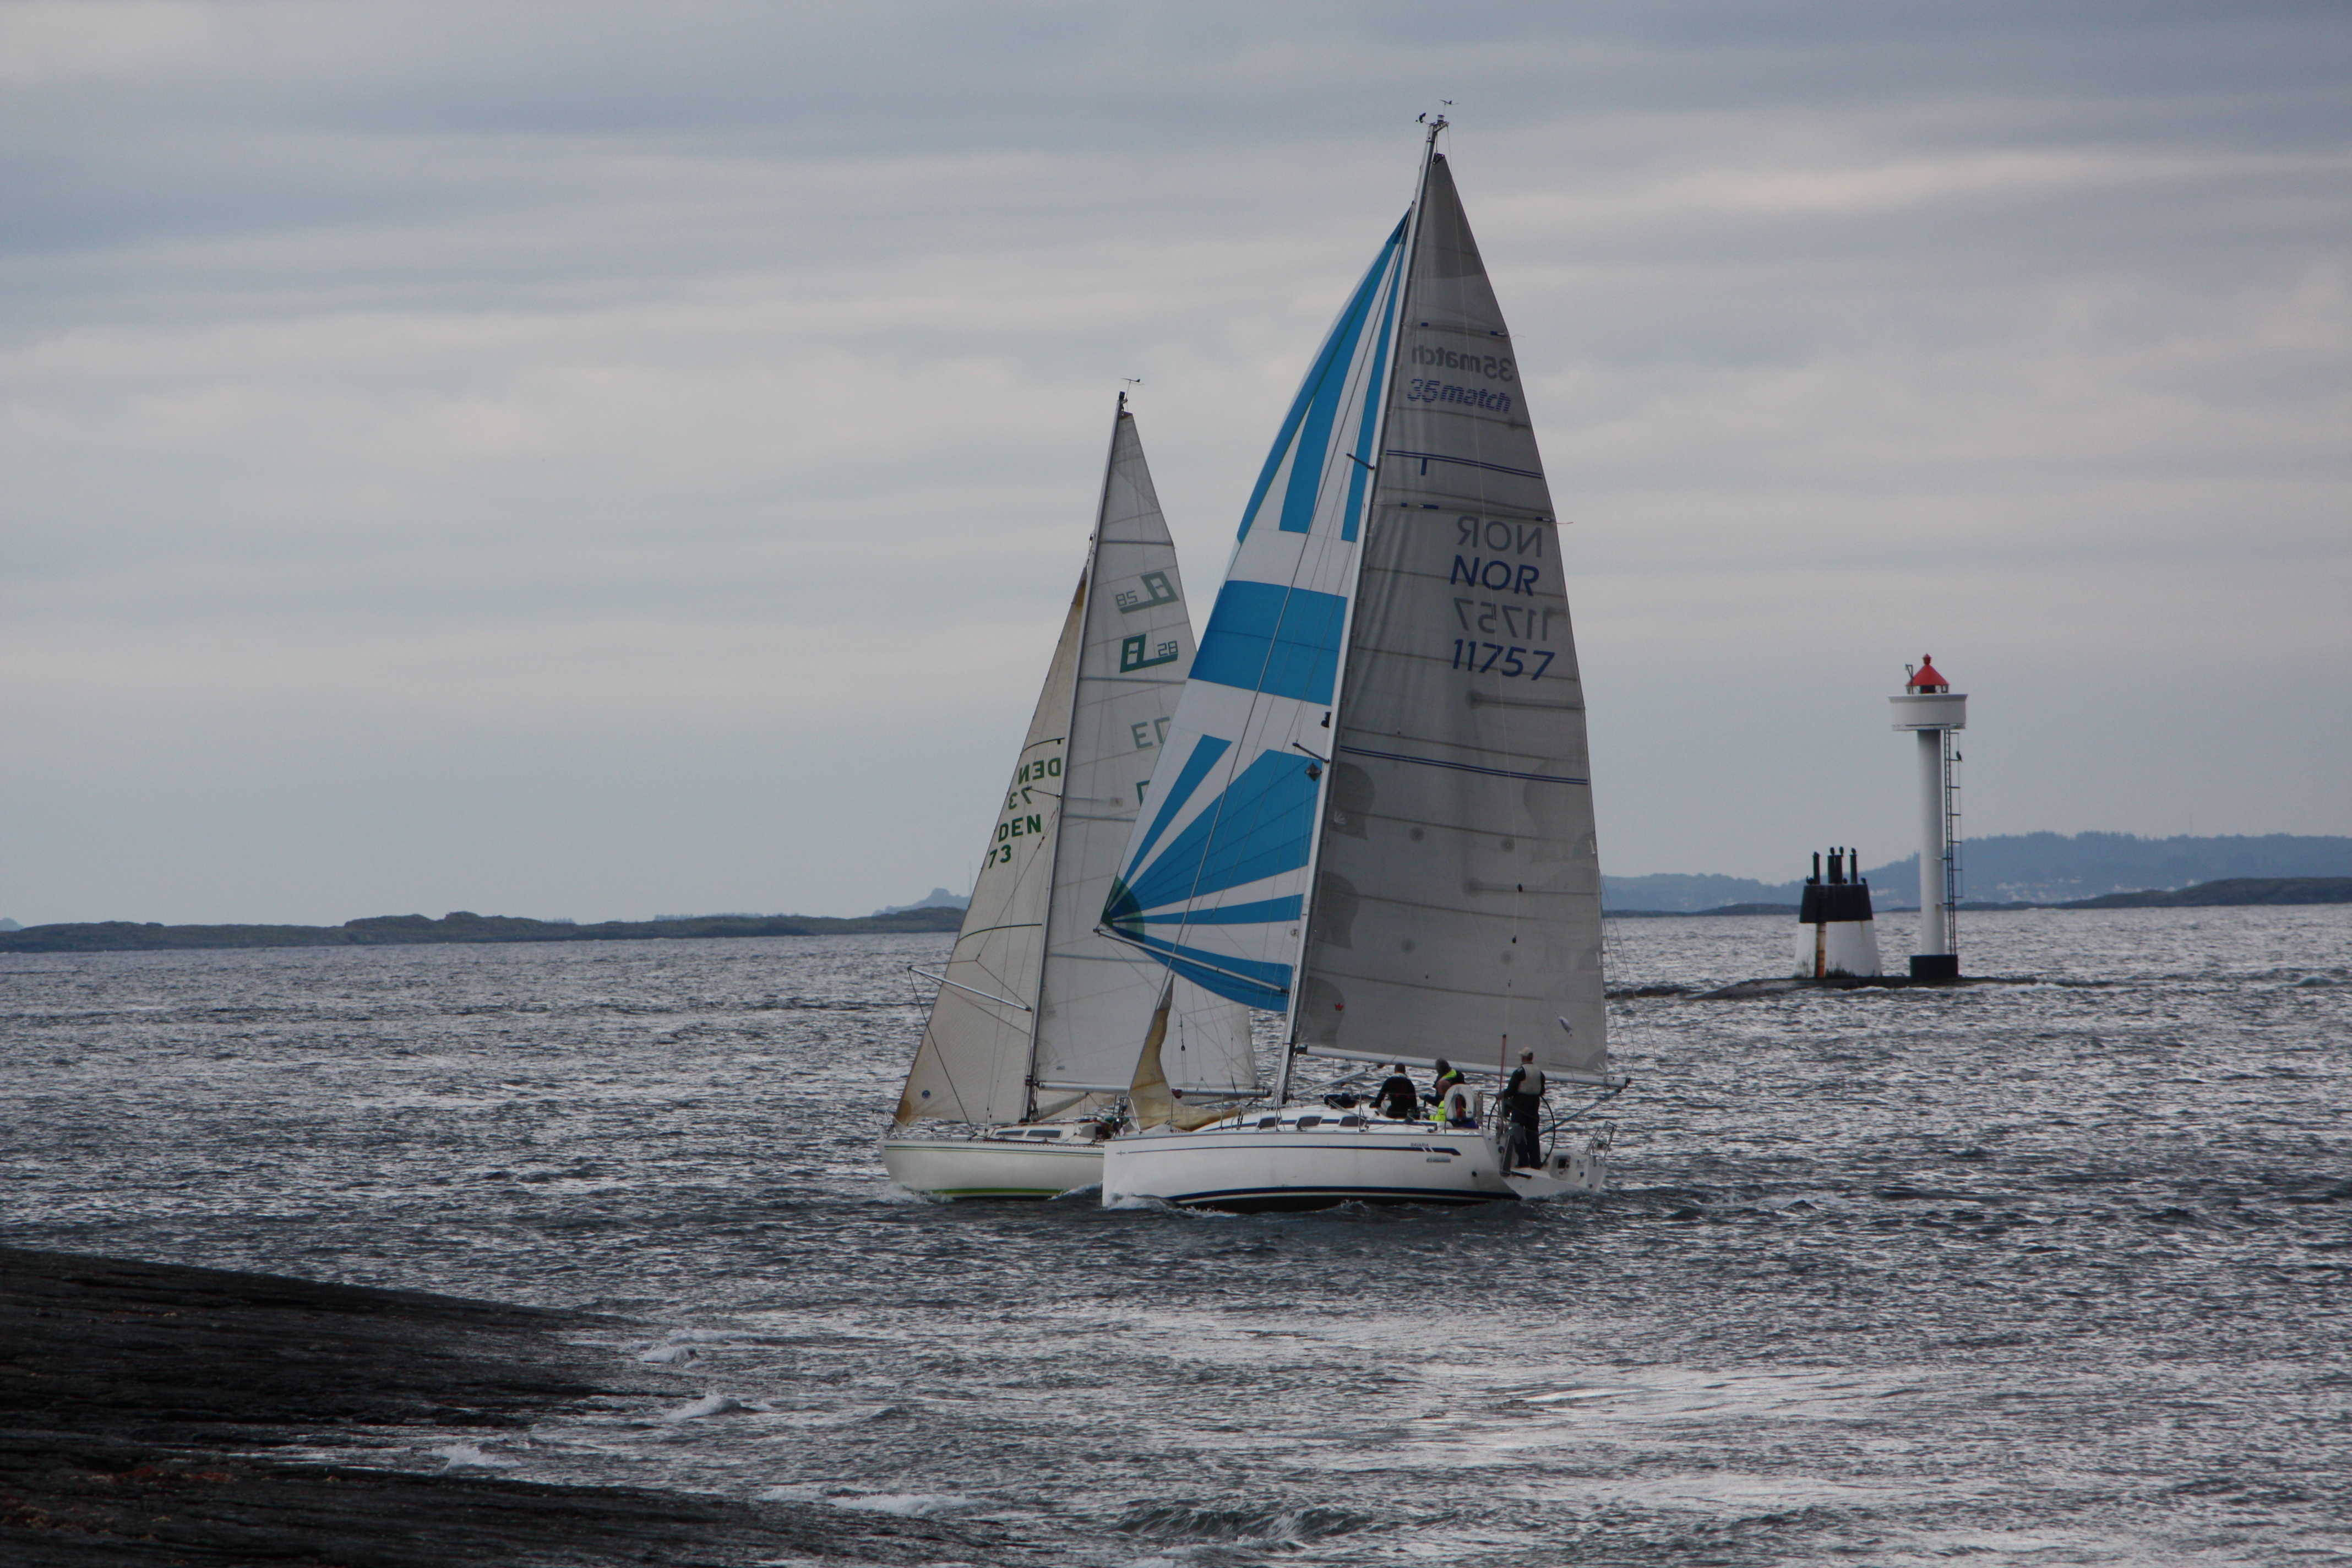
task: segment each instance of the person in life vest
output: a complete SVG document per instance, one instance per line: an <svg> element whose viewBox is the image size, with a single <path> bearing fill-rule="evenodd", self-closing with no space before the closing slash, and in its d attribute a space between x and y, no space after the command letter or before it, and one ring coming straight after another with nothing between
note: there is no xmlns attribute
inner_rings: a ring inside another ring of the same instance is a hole
<svg viewBox="0 0 2352 1568"><path fill-rule="evenodd" d="M1434 1062L1434 1076L1430 1089L1424 1097L1426 1101L1437 1109L1436 1120L1444 1121L1444 1105L1448 1089L1465 1083L1465 1076L1453 1067L1446 1058L1439 1058Z"/></svg>
<svg viewBox="0 0 2352 1568"><path fill-rule="evenodd" d="M1374 1107L1382 1115L1400 1121L1414 1121L1419 1102L1418 1091L1401 1063L1379 1088L1374 1100Z"/></svg>
<svg viewBox="0 0 2352 1568"><path fill-rule="evenodd" d="M1519 1065L1506 1084L1502 1097L1511 1122L1511 1163L1516 1166L1536 1166L1541 1164L1540 1118L1547 1081L1541 1068L1535 1065L1533 1050L1521 1050Z"/></svg>

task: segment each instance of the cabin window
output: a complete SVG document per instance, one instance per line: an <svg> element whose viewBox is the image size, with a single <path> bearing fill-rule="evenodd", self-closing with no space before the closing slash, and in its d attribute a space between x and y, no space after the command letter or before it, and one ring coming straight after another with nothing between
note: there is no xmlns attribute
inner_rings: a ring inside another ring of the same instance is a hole
<svg viewBox="0 0 2352 1568"><path fill-rule="evenodd" d="M1304 1131L1318 1126L1324 1119L1318 1115L1302 1115L1297 1119L1297 1125L1299 1130Z"/></svg>
<svg viewBox="0 0 2352 1568"><path fill-rule="evenodd" d="M1055 1139L1059 1135L1053 1131L1033 1131L1027 1134L1028 1138L1034 1141L1050 1141Z"/></svg>
<svg viewBox="0 0 2352 1568"><path fill-rule="evenodd" d="M1347 1115L1339 1119L1338 1124L1343 1129L1360 1127L1362 1123L1362 1119L1354 1115Z"/></svg>
<svg viewBox="0 0 2352 1568"><path fill-rule="evenodd" d="M1276 1129L1280 1126L1281 1119L1278 1114L1262 1116L1257 1123L1259 1130L1270 1130Z"/></svg>

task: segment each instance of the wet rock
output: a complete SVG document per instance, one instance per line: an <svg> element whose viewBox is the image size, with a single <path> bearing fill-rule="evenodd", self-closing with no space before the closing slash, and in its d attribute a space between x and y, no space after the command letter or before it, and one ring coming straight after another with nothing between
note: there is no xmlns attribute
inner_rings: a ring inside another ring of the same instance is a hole
<svg viewBox="0 0 2352 1568"><path fill-rule="evenodd" d="M676 1394L557 1337L601 1320L425 1294L0 1247L0 1560L21 1568L283 1563L370 1568L438 1568L444 1564L736 1564L793 1557L882 1563L980 1558L979 1544L950 1526L788 1503L751 1503L626 1488L545 1485L499 1477L278 1460L271 1448L350 1446L357 1458L404 1452L457 1430L516 1428L590 1398Z"/></svg>

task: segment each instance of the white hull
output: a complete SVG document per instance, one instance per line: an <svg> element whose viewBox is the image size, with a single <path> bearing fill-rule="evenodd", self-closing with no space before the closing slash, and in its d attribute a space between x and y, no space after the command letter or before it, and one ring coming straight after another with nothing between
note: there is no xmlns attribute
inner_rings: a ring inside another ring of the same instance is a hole
<svg viewBox="0 0 2352 1568"><path fill-rule="evenodd" d="M1272 1112L1191 1131L1159 1131L1120 1136L1103 1145L1103 1204L1154 1199L1180 1206L1249 1211L1313 1209L1343 1203L1457 1205L1530 1200L1600 1191L1605 1183L1606 1140L1561 1138L1542 1169L1505 1169L1490 1129L1440 1129L1429 1123L1294 1110L1271 1127Z"/></svg>
<svg viewBox="0 0 2352 1568"><path fill-rule="evenodd" d="M1065 1124L1050 1128L1012 1128L962 1139L886 1138L882 1145L883 1161L893 1181L910 1191L937 1198L1048 1199L1097 1184L1103 1177L1102 1143L1093 1141L1090 1127ZM1054 1138L1032 1140L1025 1134L1051 1130Z"/></svg>

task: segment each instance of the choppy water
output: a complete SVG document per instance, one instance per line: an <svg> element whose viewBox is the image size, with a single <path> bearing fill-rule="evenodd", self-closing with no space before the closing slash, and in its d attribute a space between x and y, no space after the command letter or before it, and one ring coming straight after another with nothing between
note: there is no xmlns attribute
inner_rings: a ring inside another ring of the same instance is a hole
<svg viewBox="0 0 2352 1568"><path fill-rule="evenodd" d="M901 937L0 959L0 1233L15 1242L619 1310L652 1325L614 1352L675 1357L680 1395L414 1458L538 1477L630 1481L943 1515L1032 1562L1137 1563L2315 1563L2352 1555L2352 910L1970 915L1964 934L1972 972L2048 975L2036 985L1709 1002L1691 992L1781 967L1785 922L1728 919L1625 921L1612 934L1617 984L1687 987L1613 1006L1617 1061L1638 1078L1620 1109L1614 1190L1599 1201L1476 1213L1382 1212L1234 1219L1055 1205L934 1206L891 1194L872 1150L920 1023L906 965L945 940Z"/></svg>

